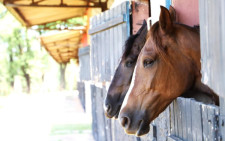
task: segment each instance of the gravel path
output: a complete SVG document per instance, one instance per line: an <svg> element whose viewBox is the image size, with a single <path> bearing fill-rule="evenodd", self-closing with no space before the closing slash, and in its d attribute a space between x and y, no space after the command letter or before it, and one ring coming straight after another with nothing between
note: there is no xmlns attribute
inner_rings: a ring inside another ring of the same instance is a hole
<svg viewBox="0 0 225 141"><path fill-rule="evenodd" d="M0 97L0 141L94 141L90 130L79 133L79 132L70 133L62 135L52 135L51 133L53 125L61 125L70 124L74 125L79 124L91 124L91 117L86 115L83 110L81 106L80 102L78 98L77 92L56 92L54 93L25 95L27 94L13 94L7 97Z"/></svg>

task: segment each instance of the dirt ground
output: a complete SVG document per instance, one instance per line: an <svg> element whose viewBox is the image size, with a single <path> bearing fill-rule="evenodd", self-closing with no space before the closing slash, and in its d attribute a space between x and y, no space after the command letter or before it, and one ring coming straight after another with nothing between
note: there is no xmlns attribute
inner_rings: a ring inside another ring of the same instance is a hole
<svg viewBox="0 0 225 141"><path fill-rule="evenodd" d="M40 94L33 94L29 95L25 94L12 94L6 97L0 97L0 141L94 141L91 131L91 116L86 114L82 108L80 102L78 98L78 93L75 91L71 92L59 92Z"/></svg>

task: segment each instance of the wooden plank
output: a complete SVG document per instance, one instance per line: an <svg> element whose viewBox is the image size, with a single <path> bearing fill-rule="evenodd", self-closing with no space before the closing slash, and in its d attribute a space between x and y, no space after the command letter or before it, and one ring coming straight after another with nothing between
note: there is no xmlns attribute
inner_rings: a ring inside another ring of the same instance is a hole
<svg viewBox="0 0 225 141"><path fill-rule="evenodd" d="M111 79L114 73L114 52L113 54L114 50L114 43L115 45L114 38L114 33L113 28L110 28L110 32L109 30L110 34L110 41L109 45L110 57L110 66L111 78L109 79ZM113 12L114 11L110 10L110 18L113 18L114 14L113 16Z"/></svg>
<svg viewBox="0 0 225 141"><path fill-rule="evenodd" d="M99 33L100 35L100 41L101 39L100 46L100 51L98 55L101 56L100 63L100 67L99 65L100 69L99 67L101 75L99 81L102 82L104 81L104 73L105 67L104 69L105 65L104 67L105 61L104 47L105 48L104 42L105 38L104 31L103 31ZM99 14L102 16L100 16L101 18L101 24L105 23L104 22L104 13Z"/></svg>
<svg viewBox="0 0 225 141"><path fill-rule="evenodd" d="M165 111L166 116L165 117L166 122L165 120L166 124L166 131L167 129L165 137L168 137L166 136L170 135L171 131L170 133L171 128L170 119L170 107L167 107Z"/></svg>
<svg viewBox="0 0 225 141"><path fill-rule="evenodd" d="M219 129L220 133L219 134L220 138L224 139L225 137L225 133L224 135L225 131L225 98L220 98L220 106L219 111L220 109L219 125Z"/></svg>
<svg viewBox="0 0 225 141"><path fill-rule="evenodd" d="M200 103L195 101L196 100L191 100L191 105L192 113L191 111L192 119L192 133L193 137L192 140L195 141L201 141L202 139L202 121L201 123L202 116L201 109L201 105Z"/></svg>
<svg viewBox="0 0 225 141"><path fill-rule="evenodd" d="M204 104L202 104L202 118L203 132L203 140L205 141L209 141L209 136L208 138L209 132L209 128L210 128L208 120L208 106Z"/></svg>
<svg viewBox="0 0 225 141"><path fill-rule="evenodd" d="M170 105L170 116L171 114L170 120L171 130L170 128L171 132L170 135L175 135L175 119L174 115L175 117L174 113L175 115L174 108L174 103L173 101Z"/></svg>
<svg viewBox="0 0 225 141"><path fill-rule="evenodd" d="M182 107L181 109L182 105L182 98L178 97L177 100L177 114L176 112L177 116L177 118L178 128L177 126L178 130L178 135L177 136L181 138L183 138L183 133L182 128L186 128L182 125Z"/></svg>
<svg viewBox="0 0 225 141"><path fill-rule="evenodd" d="M178 111L177 100L178 99L174 100L173 104L174 102L174 124L175 126L174 125L175 129L175 135L178 136L178 125L179 127L178 122Z"/></svg>
<svg viewBox="0 0 225 141"><path fill-rule="evenodd" d="M93 85L91 85L91 95L92 99L91 97L92 107L92 133L95 140L99 139L98 138L98 134L96 133L98 133L98 129L97 124L98 126L97 122L96 107L96 89L94 88L97 88Z"/></svg>
<svg viewBox="0 0 225 141"><path fill-rule="evenodd" d="M169 122L166 117L167 117L166 114L167 116L167 112L165 109L164 112L163 112L156 118L155 122L157 127L155 132L153 132L153 137L154 137L158 140L164 140L168 139L166 137L168 134L167 122Z"/></svg>
<svg viewBox="0 0 225 141"><path fill-rule="evenodd" d="M113 66L114 70L115 72L115 70L118 65L118 56L119 58L118 51L118 45L119 47L118 40L118 26L115 27L113 27L114 35L114 44L115 42L114 47L114 52L113 50L114 56L114 68ZM114 14L114 17L117 17L118 15L118 9L116 6L113 10Z"/></svg>
<svg viewBox="0 0 225 141"><path fill-rule="evenodd" d="M184 141L180 138L175 136L169 136L167 139L167 141Z"/></svg>
<svg viewBox="0 0 225 141"><path fill-rule="evenodd" d="M189 114L186 114L187 126L187 139L188 141L192 141L192 119L191 112L192 114L191 103L191 99L186 99L185 103L186 107L186 112Z"/></svg>
<svg viewBox="0 0 225 141"><path fill-rule="evenodd" d="M208 116L207 114L208 118L208 127L209 125L208 132L208 139L213 141L214 139L215 141L215 128L214 124L215 110L212 106L209 106L208 109L208 114L207 112Z"/></svg>
<svg viewBox="0 0 225 141"><path fill-rule="evenodd" d="M102 98L102 88L98 87L96 89L96 99L98 102L96 103L96 107L97 111L96 112L97 116L98 130L98 141L106 141L105 125L104 117L106 116L103 115Z"/></svg>
<svg viewBox="0 0 225 141"><path fill-rule="evenodd" d="M183 140L187 140L187 119L186 119L188 112L187 114L186 107L186 100L188 99L182 98L181 108L182 114L181 118L182 124L182 136L183 134L182 138Z"/></svg>
<svg viewBox="0 0 225 141"><path fill-rule="evenodd" d="M123 30L122 29L122 24L118 25L118 42L119 46L118 53L119 57L118 60L121 60L122 53L123 51L123 47L125 43L124 39L123 41L122 38L123 40L122 36L123 32L122 34Z"/></svg>
<svg viewBox="0 0 225 141"><path fill-rule="evenodd" d="M96 26L94 29L91 29L87 32L91 35L92 34L94 34L98 32L102 32L100 31L106 30L112 27L122 23L125 22L125 18L124 15L121 15L121 16L111 19L113 20L108 21L101 25Z"/></svg>
<svg viewBox="0 0 225 141"><path fill-rule="evenodd" d="M110 32L111 31L107 30L105 32L105 41L104 39L105 43L104 47L105 49L105 59L106 57L105 62L105 79L106 81L110 81L110 53L109 48L110 40L109 36ZM105 14L105 21L108 21L110 17L109 16L109 11L106 11Z"/></svg>

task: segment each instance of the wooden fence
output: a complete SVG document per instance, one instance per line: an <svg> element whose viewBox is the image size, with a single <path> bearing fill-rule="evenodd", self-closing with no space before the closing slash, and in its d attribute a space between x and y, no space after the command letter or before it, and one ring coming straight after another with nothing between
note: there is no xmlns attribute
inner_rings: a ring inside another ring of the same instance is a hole
<svg viewBox="0 0 225 141"><path fill-rule="evenodd" d="M130 25L129 8L129 4L130 3L126 2L119 6L91 18L90 22L91 26L89 32L91 36L91 80L96 82L111 81L112 76L122 54L123 48L124 43L129 36L130 34Z"/></svg>
<svg viewBox="0 0 225 141"><path fill-rule="evenodd" d="M202 61L201 59L202 67L202 73L203 77L202 81L210 86L216 93L220 95L220 104L219 111L220 111L218 119L219 119L219 133L217 139L220 140L225 140L225 104L225 48L225 1L223 0L199 0L200 21L201 41L201 55Z"/></svg>
<svg viewBox="0 0 225 141"><path fill-rule="evenodd" d="M91 36L90 57L90 76L91 84L85 87L87 79L82 75L81 79L86 79L85 82L81 80L83 91L90 89L92 114L93 121L92 125L94 137L96 141L164 141L178 141L182 140L186 141L216 141L222 138L221 131L222 133L222 119L220 113L222 108L212 105L207 105L196 101L192 99L177 98L172 104L151 123L150 127L151 127L149 134L140 138L125 134L121 126L117 120L105 118L103 107L104 100L107 92L108 86L111 80L123 50L123 46L130 33L130 9L129 2L125 2L119 6L98 15L91 19L91 26L89 32ZM206 40L210 41L209 37L203 36L202 35L209 28L205 27L205 29L201 28L201 46L204 46L202 49L202 56L206 58L207 62L209 58L205 57L205 49L210 50L203 45L202 41ZM203 78L207 80L207 76L211 76L206 72L212 69L204 67L206 64L203 63ZM205 14L205 17L209 16L210 12L202 13L206 11L202 10L199 14ZM205 24L210 23L206 20L200 22ZM199 1L205 5L207 5L204 0ZM85 62L85 59L80 59L80 63ZM80 71L86 68L85 65ZM202 15L199 17L203 19ZM89 63L82 63L88 65ZM213 0L206 0L211 1Z"/></svg>

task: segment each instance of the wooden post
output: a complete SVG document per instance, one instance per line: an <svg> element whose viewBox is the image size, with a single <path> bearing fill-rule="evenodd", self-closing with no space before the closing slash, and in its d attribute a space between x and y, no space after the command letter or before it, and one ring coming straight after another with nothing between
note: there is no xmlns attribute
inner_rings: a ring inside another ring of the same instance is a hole
<svg viewBox="0 0 225 141"><path fill-rule="evenodd" d="M132 29L132 34L135 34L139 29L142 25L144 19L147 20L147 19L150 15L150 14L149 10L150 12L149 1L147 0L141 0L137 1L132 1L132 27L133 31Z"/></svg>

